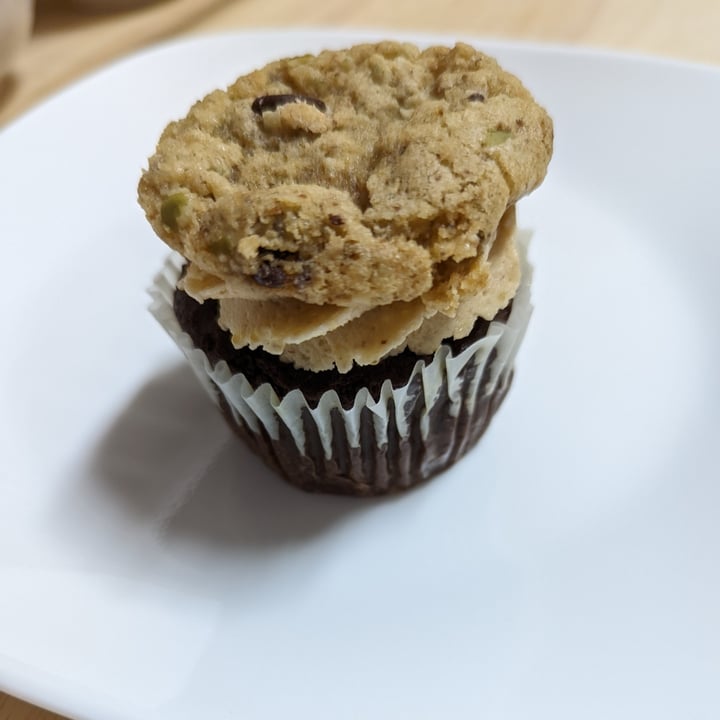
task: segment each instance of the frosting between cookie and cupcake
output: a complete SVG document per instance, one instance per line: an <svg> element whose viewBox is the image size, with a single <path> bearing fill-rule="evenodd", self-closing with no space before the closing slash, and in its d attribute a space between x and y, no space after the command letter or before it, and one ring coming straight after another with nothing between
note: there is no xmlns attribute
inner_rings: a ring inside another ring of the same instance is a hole
<svg viewBox="0 0 720 720"><path fill-rule="evenodd" d="M515 219L513 206L504 216L493 242L489 243L485 255L459 265L456 272L437 282L431 290L415 299L371 307L361 303L355 306L317 305L286 298L275 300L255 300L234 296L232 283L210 275L191 264L180 284L186 292L200 302L210 298L220 300L219 326L230 332L235 347L259 347L300 368L317 371L335 367L342 372L349 370L353 364L370 365L406 348L418 354L432 354L445 338L464 338L471 330L477 318L492 319L513 297L520 280L519 261L514 241Z"/></svg>

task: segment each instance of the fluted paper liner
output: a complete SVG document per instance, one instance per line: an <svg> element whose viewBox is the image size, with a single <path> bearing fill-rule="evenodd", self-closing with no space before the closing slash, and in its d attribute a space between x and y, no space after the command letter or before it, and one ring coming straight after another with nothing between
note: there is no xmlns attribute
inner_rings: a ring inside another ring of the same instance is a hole
<svg viewBox="0 0 720 720"><path fill-rule="evenodd" d="M187 357L197 377L236 431L290 481L307 489L360 495L379 494L414 485L452 464L478 440L504 396L511 381L514 358L526 330L531 312L530 295L531 269L525 257L529 236L518 233L522 278L507 322L492 322L486 335L454 357L448 345L441 346L428 364L419 358L405 386L393 388L389 380L384 381L377 401L365 387L357 392L352 408L344 409L335 390L325 391L316 407L311 407L300 390L293 390L280 399L268 382L254 388L242 373L233 373L223 360L212 366L204 352L194 346L190 336L181 329L173 309L173 298L184 260L177 253L170 256L149 291L152 298L150 310Z"/></svg>

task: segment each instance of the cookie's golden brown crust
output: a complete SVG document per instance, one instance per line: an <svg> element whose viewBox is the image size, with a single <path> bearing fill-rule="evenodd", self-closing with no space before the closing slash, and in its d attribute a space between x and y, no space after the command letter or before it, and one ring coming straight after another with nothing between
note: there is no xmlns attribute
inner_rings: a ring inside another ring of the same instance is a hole
<svg viewBox="0 0 720 720"><path fill-rule="evenodd" d="M231 279L235 296L258 299L286 297L312 303L379 305L413 299L437 290L452 269L468 259L489 257L500 220L506 210L543 180L552 151L552 122L515 77L502 70L493 59L466 45L420 51L412 45L389 42L279 61L237 80L226 92L216 91L195 105L186 118L167 127L139 185L140 201L157 234L201 269L219 278Z"/></svg>

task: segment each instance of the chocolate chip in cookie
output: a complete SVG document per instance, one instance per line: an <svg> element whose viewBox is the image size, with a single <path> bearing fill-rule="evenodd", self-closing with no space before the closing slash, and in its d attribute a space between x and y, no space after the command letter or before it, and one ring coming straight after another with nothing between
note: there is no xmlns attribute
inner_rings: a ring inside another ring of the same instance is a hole
<svg viewBox="0 0 720 720"><path fill-rule="evenodd" d="M262 115L266 111L274 111L283 105L301 102L315 107L323 113L327 111L327 106L322 100L308 96L293 94L277 94L273 95L268 95L257 97L252 103L251 108L254 113Z"/></svg>

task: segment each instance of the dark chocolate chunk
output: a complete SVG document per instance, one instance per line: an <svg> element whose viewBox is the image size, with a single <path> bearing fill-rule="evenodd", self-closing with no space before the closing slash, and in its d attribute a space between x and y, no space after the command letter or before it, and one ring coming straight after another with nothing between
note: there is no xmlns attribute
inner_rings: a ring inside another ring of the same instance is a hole
<svg viewBox="0 0 720 720"><path fill-rule="evenodd" d="M264 112L269 111L274 111L281 106L286 104L300 102L313 106L325 113L327 110L326 104L321 100L312 97L294 94L276 94L257 97L252 103L251 108L253 112L260 115Z"/></svg>
<svg viewBox="0 0 720 720"><path fill-rule="evenodd" d="M477 92L473 92L475 93L470 94L467 99L470 101L477 102L484 102L485 98L484 94Z"/></svg>
<svg viewBox="0 0 720 720"><path fill-rule="evenodd" d="M328 217L330 224L334 226L340 226L344 224L344 220L341 216L334 214L330 214Z"/></svg>
<svg viewBox="0 0 720 720"><path fill-rule="evenodd" d="M287 276L282 268L267 261L263 261L260 265L253 278L257 284L267 287L274 288L280 287L287 282Z"/></svg>

